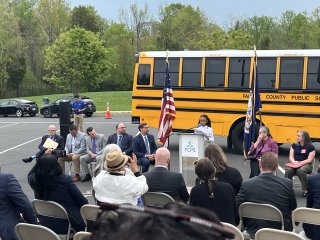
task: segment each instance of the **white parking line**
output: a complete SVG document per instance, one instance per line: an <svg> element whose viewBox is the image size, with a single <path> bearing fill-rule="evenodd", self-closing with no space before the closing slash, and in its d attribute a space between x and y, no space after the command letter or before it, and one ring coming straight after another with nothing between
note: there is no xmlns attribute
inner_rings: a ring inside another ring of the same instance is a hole
<svg viewBox="0 0 320 240"><path fill-rule="evenodd" d="M278 166L278 170L280 170L284 175L285 171L279 164Z"/></svg>
<svg viewBox="0 0 320 240"><path fill-rule="evenodd" d="M5 150L1 152L0 151L0 155L7 152L19 147L27 144L31 142L33 142L42 138L43 137L40 137L33 139L29 141L23 143L13 147Z"/></svg>
<svg viewBox="0 0 320 240"><path fill-rule="evenodd" d="M20 124L18 123L14 123L6 125L0 127L1 128L2 128L15 125Z"/></svg>

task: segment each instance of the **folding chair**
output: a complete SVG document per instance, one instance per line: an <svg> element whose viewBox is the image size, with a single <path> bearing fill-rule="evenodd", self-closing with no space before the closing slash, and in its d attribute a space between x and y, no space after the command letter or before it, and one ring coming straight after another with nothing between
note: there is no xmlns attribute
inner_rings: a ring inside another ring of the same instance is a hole
<svg viewBox="0 0 320 240"><path fill-rule="evenodd" d="M268 228L265 228L258 230L255 235L255 240L273 240L271 239L278 240L304 240L304 238L303 238L297 234L292 232L281 230Z"/></svg>
<svg viewBox="0 0 320 240"><path fill-rule="evenodd" d="M80 231L81 232L78 232L74 235L73 240L90 240L91 238L92 233Z"/></svg>
<svg viewBox="0 0 320 240"><path fill-rule="evenodd" d="M86 229L84 230L88 231L88 221L95 221L100 210L100 207L96 205L95 205L86 204L81 207L80 212L86 226Z"/></svg>
<svg viewBox="0 0 320 240"><path fill-rule="evenodd" d="M68 221L68 229L67 234L58 234L59 238L68 240L70 239L71 225L69 217L67 212L64 208L64 207L57 203L52 201L47 201L35 199L32 201L33 207L37 216L42 216L49 217L53 218L64 219Z"/></svg>
<svg viewBox="0 0 320 240"><path fill-rule="evenodd" d="M292 213L292 221L293 223L297 222L302 223L306 223L316 225L320 225L320 209L309 208L303 207L299 207L301 208L296 208ZM308 238L307 238L304 231L302 231L298 234L301 236L305 239L310 239ZM297 225L296 227L294 223L293 225L294 227L293 232L298 233L298 232Z"/></svg>
<svg viewBox="0 0 320 240"><path fill-rule="evenodd" d="M283 216L280 210L277 208L269 204L264 204L249 202L245 202L240 205L239 210L240 223L240 227L244 237L244 239L251 239L250 235L244 228L243 218L249 218L263 220L280 222L281 224L281 229L284 230L284 225Z"/></svg>
<svg viewBox="0 0 320 240"><path fill-rule="evenodd" d="M20 223L15 226L15 232L19 240L42 240L40 239L47 240L60 240L59 236L49 228L39 225L24 223Z"/></svg>
<svg viewBox="0 0 320 240"><path fill-rule="evenodd" d="M241 231L238 228L231 224L223 222L221 222L225 228L226 228L234 232L235 236L233 239L230 240L244 240L244 238Z"/></svg>
<svg viewBox="0 0 320 240"><path fill-rule="evenodd" d="M168 203L171 203L176 201L172 198L172 197L167 194L158 192L147 192L141 196L144 206L155 207L162 207Z"/></svg>

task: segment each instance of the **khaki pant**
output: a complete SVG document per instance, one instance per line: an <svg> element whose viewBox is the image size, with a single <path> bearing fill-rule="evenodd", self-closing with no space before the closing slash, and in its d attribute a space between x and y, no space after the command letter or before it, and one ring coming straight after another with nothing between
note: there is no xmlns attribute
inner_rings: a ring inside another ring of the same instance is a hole
<svg viewBox="0 0 320 240"><path fill-rule="evenodd" d="M74 124L78 127L79 131L83 132L83 121L84 117L83 114L74 114Z"/></svg>
<svg viewBox="0 0 320 240"><path fill-rule="evenodd" d="M313 167L313 165L311 164L307 164L297 168L290 168L285 171L285 177L291 179L292 179L293 176L296 175L298 176L301 182L302 188L303 191L307 191L307 174L308 174L312 173Z"/></svg>
<svg viewBox="0 0 320 240"><path fill-rule="evenodd" d="M75 174L80 174L80 157L83 155L81 154L74 154L71 158L67 156L62 158L59 158L58 161L62 169L62 171L65 175L65 161L69 162L72 161Z"/></svg>

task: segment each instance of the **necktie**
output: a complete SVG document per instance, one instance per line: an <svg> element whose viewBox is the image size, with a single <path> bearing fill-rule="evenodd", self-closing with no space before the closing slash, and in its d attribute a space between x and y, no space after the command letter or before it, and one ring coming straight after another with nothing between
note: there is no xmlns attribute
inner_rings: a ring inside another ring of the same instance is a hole
<svg viewBox="0 0 320 240"><path fill-rule="evenodd" d="M145 141L145 142L147 154L150 154L150 147L149 142L147 136L144 137Z"/></svg>
<svg viewBox="0 0 320 240"><path fill-rule="evenodd" d="M96 148L97 150L96 143L96 138L93 138L92 141L92 151L95 155L96 153Z"/></svg>
<svg viewBox="0 0 320 240"><path fill-rule="evenodd" d="M122 137L124 136L120 135L119 134L118 140L118 144L117 144L120 148L121 146Z"/></svg>

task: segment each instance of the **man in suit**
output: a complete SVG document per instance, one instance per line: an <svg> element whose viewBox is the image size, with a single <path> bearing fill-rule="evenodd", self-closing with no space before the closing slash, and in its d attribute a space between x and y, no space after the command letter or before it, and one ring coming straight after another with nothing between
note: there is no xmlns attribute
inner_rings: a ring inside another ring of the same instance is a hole
<svg viewBox="0 0 320 240"><path fill-rule="evenodd" d="M297 206L297 204L293 189L293 184L291 180L286 178L282 178L273 174L277 170L278 164L278 156L274 153L268 152L263 154L259 163L261 172L260 175L242 182L240 190L236 197L236 203L238 208L243 202L250 202L268 204L272 205L278 208L282 213L284 221L284 230L292 231L291 213ZM246 229L253 239L255 232L262 228L279 228L280 224L273 222L263 220L251 219L245 219L245 225Z"/></svg>
<svg viewBox="0 0 320 240"><path fill-rule="evenodd" d="M101 160L103 151L105 146L107 145L105 137L103 134L98 134L92 127L88 127L86 131L88 136L86 140L86 154L81 156L80 159L80 163L84 171L85 175L85 177L80 181L83 182L89 181L91 180L91 176L89 172L88 163L95 162L99 164Z"/></svg>
<svg viewBox="0 0 320 240"><path fill-rule="evenodd" d="M116 125L116 133L113 134L108 137L107 144L117 144L121 149L123 153L124 154L130 156L131 156L133 151L132 148L132 144L133 136L129 134L126 133L126 128L124 124L125 123L120 123Z"/></svg>
<svg viewBox="0 0 320 240"><path fill-rule="evenodd" d="M72 180L75 182L81 180L80 175L80 157L85 154L86 148L86 139L85 134L79 131L78 132L78 127L76 125L72 124L69 128L69 132L70 132L67 136L65 148L66 156L58 160L62 168L62 172L65 173L65 161L72 161L75 173L75 175Z"/></svg>
<svg viewBox="0 0 320 240"><path fill-rule="evenodd" d="M177 201L182 201L187 202L189 198L189 194L187 190L185 182L181 173L172 172L168 170L168 166L170 159L170 153L167 148L161 147L156 151L155 158L155 168L151 171L144 174L147 180L147 184L150 192L162 192L167 194Z"/></svg>
<svg viewBox="0 0 320 240"><path fill-rule="evenodd" d="M140 134L139 134L133 138L133 152L136 156L138 160L138 164L142 166L142 173L147 172L149 168L151 160L153 163L155 158L155 153L157 149L157 147L155 141L154 136L153 136L149 134L148 135L149 127L146 123L140 123L138 127Z"/></svg>
<svg viewBox="0 0 320 240"><path fill-rule="evenodd" d="M35 155L32 156L28 158L24 158L23 161L24 163L30 162L45 152L47 153L51 153L57 156L58 157L62 156L64 151L64 141L63 137L56 134L57 129L54 125L50 125L48 128L48 130L49 134L43 136L41 140L41 142L38 147L40 151ZM43 146L46 141L49 138L58 143L58 145L56 149L48 149Z"/></svg>
<svg viewBox="0 0 320 240"><path fill-rule="evenodd" d="M15 225L22 222L28 222L26 223L36 224L37 221L31 204L27 197L22 190L20 185L14 176L15 175L4 173L0 173L0 239L14 240L18 239L15 233Z"/></svg>

